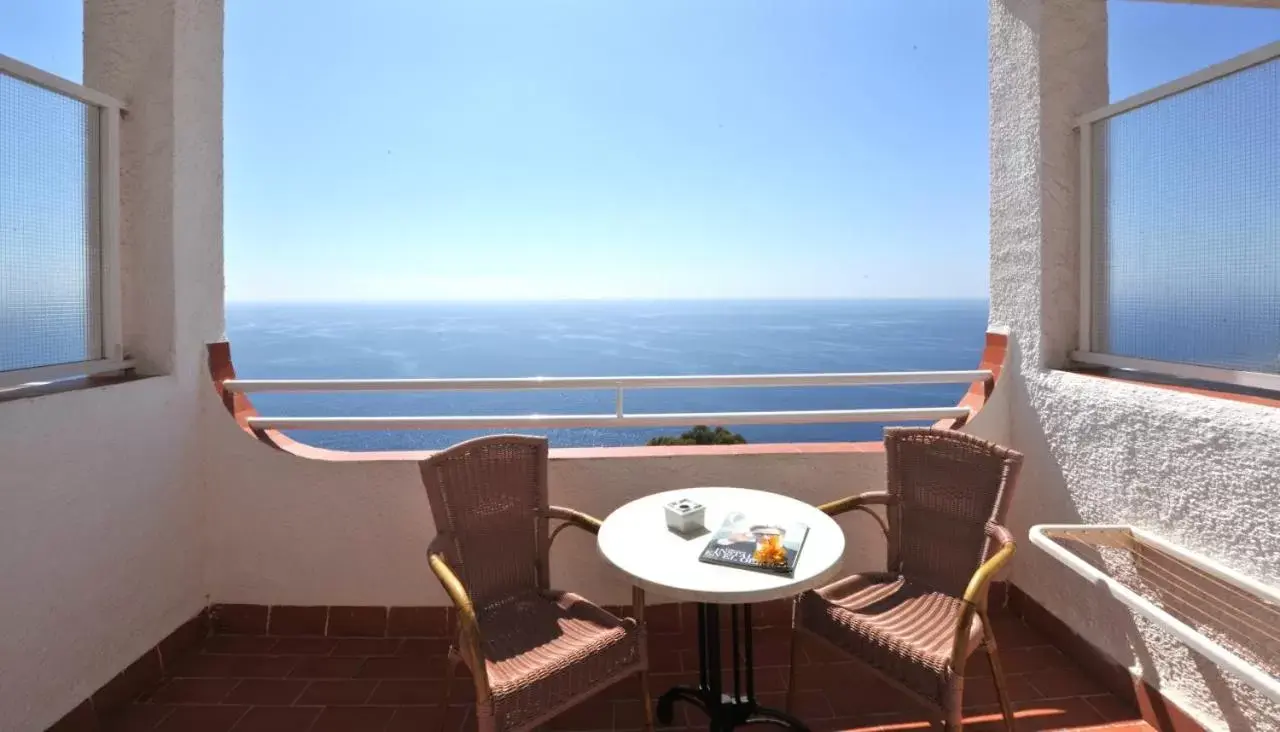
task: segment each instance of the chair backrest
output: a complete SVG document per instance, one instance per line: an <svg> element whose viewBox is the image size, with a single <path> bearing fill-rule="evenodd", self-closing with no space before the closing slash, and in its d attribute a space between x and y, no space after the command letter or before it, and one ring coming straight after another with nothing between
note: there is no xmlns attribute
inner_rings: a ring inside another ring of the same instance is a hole
<svg viewBox="0 0 1280 732"><path fill-rule="evenodd" d="M973 436L952 430L924 428L887 428L885 437L888 491L899 499L889 510L889 568L931 588L955 596L961 596L975 571L986 558L990 547L986 534L987 522L1003 522L1013 492L1022 456L1018 453Z"/></svg>
<svg viewBox="0 0 1280 732"><path fill-rule="evenodd" d="M548 444L544 438L500 434L459 443L419 463L438 534L445 538L450 554L446 558L467 589L478 614L515 596L547 587L547 521L543 519L548 505L547 484Z"/></svg>

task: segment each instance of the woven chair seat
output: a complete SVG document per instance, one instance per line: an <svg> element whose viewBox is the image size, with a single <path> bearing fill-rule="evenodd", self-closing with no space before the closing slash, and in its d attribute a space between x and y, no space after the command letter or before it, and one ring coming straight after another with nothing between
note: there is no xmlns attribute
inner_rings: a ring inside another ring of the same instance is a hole
<svg viewBox="0 0 1280 732"><path fill-rule="evenodd" d="M616 617L573 593L548 591L525 594L481 611L478 619L483 639L482 648L499 729L520 727L537 721L546 714L598 691L602 686L634 672L641 667L643 635L633 619Z"/></svg>
<svg viewBox="0 0 1280 732"><path fill-rule="evenodd" d="M920 695L940 703L945 699L952 671L950 664L955 628L963 603L961 599L926 588L896 573L855 574L800 596L795 617L796 624L851 654ZM975 648L981 643L983 631L981 621L974 618L969 637L970 649Z"/></svg>

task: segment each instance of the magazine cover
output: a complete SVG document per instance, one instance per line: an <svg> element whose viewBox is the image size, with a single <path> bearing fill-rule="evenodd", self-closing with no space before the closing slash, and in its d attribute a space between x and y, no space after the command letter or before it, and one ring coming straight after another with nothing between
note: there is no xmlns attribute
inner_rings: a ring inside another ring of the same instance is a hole
<svg viewBox="0 0 1280 732"><path fill-rule="evenodd" d="M752 518L741 512L731 512L714 534L700 557L700 561L728 566L782 574L789 574L793 572L809 530L807 525L800 523L771 522L760 517Z"/></svg>

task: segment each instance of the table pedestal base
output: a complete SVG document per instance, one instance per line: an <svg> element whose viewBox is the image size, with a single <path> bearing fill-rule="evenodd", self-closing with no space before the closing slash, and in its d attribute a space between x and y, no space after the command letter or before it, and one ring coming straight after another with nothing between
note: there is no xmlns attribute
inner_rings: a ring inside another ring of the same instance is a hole
<svg viewBox="0 0 1280 732"><path fill-rule="evenodd" d="M708 715L710 732L729 732L739 726L760 723L770 723L801 732L808 732L806 725L796 718L782 711L760 706L755 699L751 612L750 605L730 605L731 629L729 639L733 693L727 694L723 677L719 606L699 603L697 607L699 659L699 683L697 687L676 686L664 693L657 702L657 718L663 725L672 723L675 701L686 701L698 707ZM739 628L739 613L743 619Z"/></svg>
<svg viewBox="0 0 1280 732"><path fill-rule="evenodd" d="M803 732L807 732L807 726L796 718L782 711L760 706L752 700L741 698L735 699L723 693L718 703L714 701L711 692L704 689L677 685L664 693L658 702L658 719L664 724L670 724L673 717L673 703L678 700L689 702L706 712L709 718L709 729L715 732L726 732L739 726L760 723L768 723Z"/></svg>

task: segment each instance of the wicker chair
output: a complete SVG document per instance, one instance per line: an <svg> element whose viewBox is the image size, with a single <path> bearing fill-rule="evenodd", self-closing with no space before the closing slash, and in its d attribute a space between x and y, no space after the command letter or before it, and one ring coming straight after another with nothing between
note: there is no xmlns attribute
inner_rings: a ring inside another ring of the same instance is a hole
<svg viewBox="0 0 1280 732"><path fill-rule="evenodd" d="M481 732L531 729L631 674L640 673L647 730L652 728L642 590L633 590L634 618L618 618L574 594L549 589L549 551L556 534L570 525L596 534L601 522L575 510L547 505L547 441L536 437L496 436L462 442L421 462L421 470L438 533L429 550L429 564L456 607L457 637L450 649L441 718L444 725L456 663L465 663L474 681L478 727ZM564 522L549 534L551 520Z"/></svg>
<svg viewBox="0 0 1280 732"><path fill-rule="evenodd" d="M1022 455L983 440L948 429L899 428L886 431L888 491L865 493L820 506L830 516L857 509L874 516L888 539L887 571L856 574L798 596L795 603L788 708L794 700L798 636L812 637L836 647L937 712L947 731L961 730L964 671L969 654L985 645L1005 723L1011 731L1015 724L986 608L989 580L1015 553L1011 534L1000 525L1012 495ZM888 525L868 506L886 506Z"/></svg>

